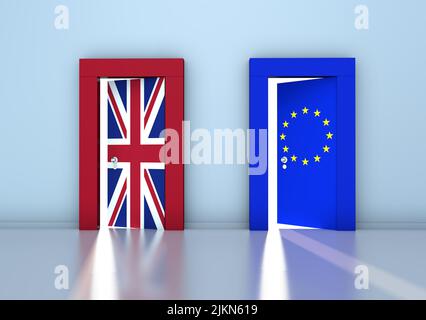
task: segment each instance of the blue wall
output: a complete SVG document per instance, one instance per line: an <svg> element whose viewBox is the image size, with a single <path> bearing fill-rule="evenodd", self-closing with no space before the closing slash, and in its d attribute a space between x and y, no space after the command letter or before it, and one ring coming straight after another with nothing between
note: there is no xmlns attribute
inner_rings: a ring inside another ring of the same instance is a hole
<svg viewBox="0 0 426 320"><path fill-rule="evenodd" d="M102 57L184 57L186 62L185 116L193 128L248 128L248 57L357 57L357 213L359 222L426 222L426 146L426 100L425 96L426 46L424 41L426 2L410 0L393 4L369 0L362 2L370 8L370 30L360 31L354 28L354 7L360 2L332 0L322 1L226 1L174 0L146 1L70 1L31 1L1 0L0 5L0 133L1 139L0 202L0 221L77 222L78 204L78 59ZM243 223L248 221L248 179L246 166L193 166L186 167L186 222L230 222ZM60 4L68 5L70 12L70 29L61 31L54 28L54 7Z"/></svg>

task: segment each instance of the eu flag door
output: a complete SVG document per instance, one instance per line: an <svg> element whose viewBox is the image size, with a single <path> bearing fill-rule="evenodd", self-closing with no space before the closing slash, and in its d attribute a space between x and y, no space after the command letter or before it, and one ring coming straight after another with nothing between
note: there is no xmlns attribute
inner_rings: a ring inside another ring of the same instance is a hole
<svg viewBox="0 0 426 320"><path fill-rule="evenodd" d="M336 229L336 141L339 137L336 132L336 77L309 80L278 84L277 93L277 209L278 223L310 227Z"/></svg>
<svg viewBox="0 0 426 320"><path fill-rule="evenodd" d="M250 129L257 134L250 137L250 191L249 196L250 230L267 230L281 224L298 226L339 230L355 230L356 225L355 180L355 58L251 58L250 63ZM261 162L267 149L267 166ZM265 129L267 129L267 139L265 147Z"/></svg>

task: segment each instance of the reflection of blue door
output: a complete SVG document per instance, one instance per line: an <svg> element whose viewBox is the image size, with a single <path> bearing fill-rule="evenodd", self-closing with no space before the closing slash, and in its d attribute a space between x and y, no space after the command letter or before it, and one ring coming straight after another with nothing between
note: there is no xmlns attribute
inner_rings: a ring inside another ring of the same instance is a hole
<svg viewBox="0 0 426 320"><path fill-rule="evenodd" d="M330 77L310 80L278 84L277 111L278 158L277 165L277 209L278 223L312 227L336 229L336 145L335 141L339 138L336 132L336 77Z"/></svg>

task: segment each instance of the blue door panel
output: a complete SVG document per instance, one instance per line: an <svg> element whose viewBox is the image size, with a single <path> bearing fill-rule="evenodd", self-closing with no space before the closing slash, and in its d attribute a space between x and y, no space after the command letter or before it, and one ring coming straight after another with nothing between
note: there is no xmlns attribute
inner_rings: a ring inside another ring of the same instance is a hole
<svg viewBox="0 0 426 320"><path fill-rule="evenodd" d="M278 141L277 178L277 194L278 198L277 211L278 223L320 228L336 229L336 141L338 137L336 133L336 77L325 78L278 84L277 117L278 124L277 137Z"/></svg>

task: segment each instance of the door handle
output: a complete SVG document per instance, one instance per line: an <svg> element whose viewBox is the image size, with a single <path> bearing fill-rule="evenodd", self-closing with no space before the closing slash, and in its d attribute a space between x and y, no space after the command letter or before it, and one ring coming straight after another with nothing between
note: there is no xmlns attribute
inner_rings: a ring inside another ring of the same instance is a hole
<svg viewBox="0 0 426 320"><path fill-rule="evenodd" d="M287 163L288 160L286 156L283 156L281 159L282 164L282 168L285 170L287 167L286 163Z"/></svg>
<svg viewBox="0 0 426 320"><path fill-rule="evenodd" d="M118 158L114 156L114 157L111 158L111 162L112 162L113 169L116 169L117 168Z"/></svg>

